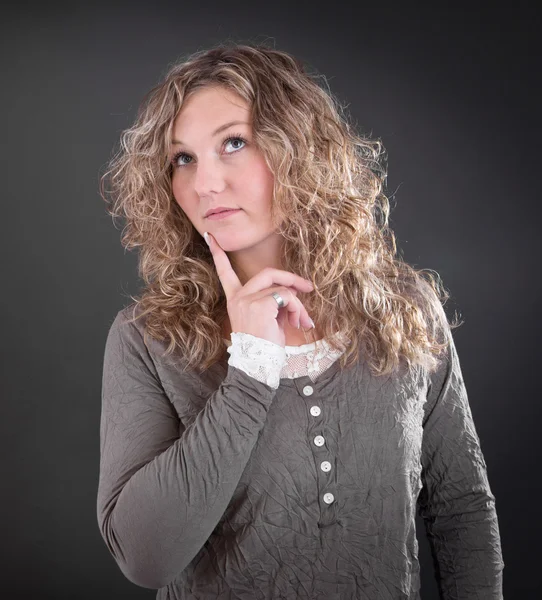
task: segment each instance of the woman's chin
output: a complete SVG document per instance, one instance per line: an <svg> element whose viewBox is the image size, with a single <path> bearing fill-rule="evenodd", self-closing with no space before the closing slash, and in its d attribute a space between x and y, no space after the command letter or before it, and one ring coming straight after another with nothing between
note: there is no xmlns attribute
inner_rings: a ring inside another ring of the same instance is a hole
<svg viewBox="0 0 542 600"><path fill-rule="evenodd" d="M231 232L227 232L218 230L216 232L211 229L208 230L213 236L221 248L226 252L232 252L236 251L241 250L247 247L247 244L242 241L239 231Z"/></svg>

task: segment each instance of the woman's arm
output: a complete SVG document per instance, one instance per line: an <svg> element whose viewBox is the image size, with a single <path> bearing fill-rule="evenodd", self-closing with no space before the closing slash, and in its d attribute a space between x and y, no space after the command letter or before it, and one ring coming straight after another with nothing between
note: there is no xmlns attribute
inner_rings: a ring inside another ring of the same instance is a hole
<svg viewBox="0 0 542 600"><path fill-rule="evenodd" d="M225 511L251 454L276 390L230 365L225 379L190 426L183 430L175 410L163 390L153 362L137 328L125 320L121 311L112 324L106 342L103 370L102 407L100 430L100 469L97 506L99 528L108 548L125 576L134 583L143 587L157 589L166 585L182 572L206 542Z"/></svg>
<svg viewBox="0 0 542 600"><path fill-rule="evenodd" d="M502 572L504 567L495 502L487 477L487 469L472 416L457 354L452 335L448 332L450 343L445 360L431 377L426 406L422 447L422 475L423 487L418 500L419 515L423 518L434 561L435 572L442 600L502 599Z"/></svg>

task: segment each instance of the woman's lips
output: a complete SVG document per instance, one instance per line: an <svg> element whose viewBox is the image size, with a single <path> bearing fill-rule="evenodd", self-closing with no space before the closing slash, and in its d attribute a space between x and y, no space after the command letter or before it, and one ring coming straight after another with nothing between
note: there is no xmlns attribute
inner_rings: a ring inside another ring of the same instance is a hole
<svg viewBox="0 0 542 600"><path fill-rule="evenodd" d="M241 209L238 209L234 210L229 210L218 213L215 213L208 216L207 219L214 220L224 219L241 211Z"/></svg>

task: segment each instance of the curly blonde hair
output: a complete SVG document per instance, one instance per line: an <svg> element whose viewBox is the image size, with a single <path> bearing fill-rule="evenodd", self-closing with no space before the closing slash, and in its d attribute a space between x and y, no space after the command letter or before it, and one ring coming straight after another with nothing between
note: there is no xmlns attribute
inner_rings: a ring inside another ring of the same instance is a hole
<svg viewBox="0 0 542 600"><path fill-rule="evenodd" d="M204 371L225 355L221 324L227 315L226 299L208 246L174 198L172 191L171 138L173 123L184 103L195 91L206 86L224 86L241 96L251 107L253 137L274 176L273 222L284 239L282 267L312 281L316 291L298 296L332 348L344 350L339 367L345 368L355 363L361 350L372 372L381 376L395 370L403 359L409 368L436 369L439 354L448 347L450 329L462 323L448 323L443 307L449 296L436 272L412 268L396 255L395 236L388 226L389 201L382 189L386 178L385 153L381 141L356 134L341 104L335 99L321 75L308 73L300 61L287 53L261 44L226 43L195 53L170 67L164 79L145 96L133 125L122 132L120 144L100 181L100 193L112 218L123 216L126 221L121 241L126 249L140 247L138 271L146 286L139 297L130 296L134 302L133 320L145 316L145 335L167 343L167 356L177 350L186 369ZM345 334L349 344L342 344L336 333Z"/></svg>

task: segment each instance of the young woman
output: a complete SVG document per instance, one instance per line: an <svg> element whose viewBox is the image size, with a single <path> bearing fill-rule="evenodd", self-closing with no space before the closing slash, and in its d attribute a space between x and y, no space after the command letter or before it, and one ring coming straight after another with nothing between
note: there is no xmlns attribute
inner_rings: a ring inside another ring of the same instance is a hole
<svg viewBox="0 0 542 600"><path fill-rule="evenodd" d="M411 267L396 256L395 239L388 227L389 204L382 188L386 177L381 143L356 134L330 92L291 55L265 46L222 44L178 62L144 100L134 125L123 133L121 146L105 176L110 215L126 218L122 244L140 251L140 273L146 285L141 295L114 317L106 342L103 377L100 476L97 503L98 524L105 543L125 576L137 585L157 589L159 599L419 599L420 579L415 521L416 511L424 518L442 598L502 598L502 558L496 510L451 331L443 306L448 296L436 275Z"/></svg>

